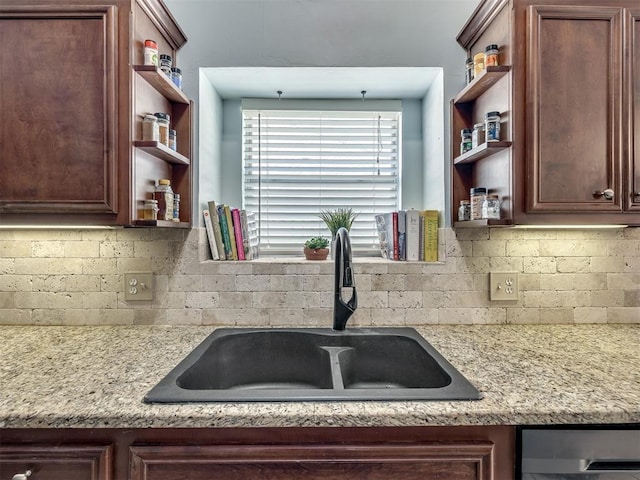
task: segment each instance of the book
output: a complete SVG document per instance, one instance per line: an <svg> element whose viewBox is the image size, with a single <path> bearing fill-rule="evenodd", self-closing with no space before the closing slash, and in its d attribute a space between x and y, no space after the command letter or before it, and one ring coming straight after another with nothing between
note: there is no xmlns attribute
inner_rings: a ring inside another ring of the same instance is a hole
<svg viewBox="0 0 640 480"><path fill-rule="evenodd" d="M241 220L239 209L233 208L231 211L232 220L234 227L234 234L236 243L236 247L238 260L245 260L244 241L243 243Z"/></svg>
<svg viewBox="0 0 640 480"><path fill-rule="evenodd" d="M399 254L397 259L401 261L406 261L406 211L401 210L397 212L398 218L398 250Z"/></svg>
<svg viewBox="0 0 640 480"><path fill-rule="evenodd" d="M222 260L226 260L226 258L220 225L217 206L215 201L209 201L208 204L209 212L216 244L220 259Z"/></svg>
<svg viewBox="0 0 640 480"><path fill-rule="evenodd" d="M414 209L406 210L406 261L417 261L423 259L420 255L420 212Z"/></svg>
<svg viewBox="0 0 640 480"><path fill-rule="evenodd" d="M399 248L398 241L399 243L398 232L398 212L392 212L392 225L393 231L392 229L393 241L393 260L399 260Z"/></svg>
<svg viewBox="0 0 640 480"><path fill-rule="evenodd" d="M225 259L229 260L233 259L232 255L231 242L229 232L229 228L227 224L227 220L224 211L224 205L217 205L218 214L224 247L225 255Z"/></svg>
<svg viewBox="0 0 640 480"><path fill-rule="evenodd" d="M242 209L239 211L240 215L241 227L244 253L246 260L252 260L252 254L250 242L249 235L248 219L246 210Z"/></svg>
<svg viewBox="0 0 640 480"><path fill-rule="evenodd" d="M423 212L424 218L424 261L433 262L438 260L438 210L426 210Z"/></svg>
<svg viewBox="0 0 640 480"><path fill-rule="evenodd" d="M210 248L212 255L212 260L219 260L220 257L215 238L214 233L210 212L206 208L203 211L204 222Z"/></svg>
<svg viewBox="0 0 640 480"><path fill-rule="evenodd" d="M392 213L387 213L385 214L376 214L375 217L382 257L386 259L393 260L393 228Z"/></svg>
<svg viewBox="0 0 640 480"><path fill-rule="evenodd" d="M258 226L255 213L251 212L246 212L247 220L247 225L249 242L250 250L250 258L255 259L259 258L259 243Z"/></svg>
<svg viewBox="0 0 640 480"><path fill-rule="evenodd" d="M231 251L231 255L230 259L234 260L238 260L238 256L234 230L232 217L231 213L231 209L228 205L224 205L223 209L227 224L230 241Z"/></svg>

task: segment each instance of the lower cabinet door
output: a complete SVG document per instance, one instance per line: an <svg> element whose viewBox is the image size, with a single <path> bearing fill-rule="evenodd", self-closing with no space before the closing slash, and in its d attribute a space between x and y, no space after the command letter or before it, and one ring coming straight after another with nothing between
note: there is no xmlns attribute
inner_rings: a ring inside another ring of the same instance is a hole
<svg viewBox="0 0 640 480"><path fill-rule="evenodd" d="M131 446L131 480L195 480L314 479L411 480L415 479L448 480L488 480L493 478L493 444L489 442L383 445L357 444L331 445L288 445L266 446L262 445L154 446Z"/></svg>
<svg viewBox="0 0 640 480"><path fill-rule="evenodd" d="M11 480L17 475L19 480L111 480L112 447L108 445L90 446L43 445L1 445L0 450L0 480Z"/></svg>

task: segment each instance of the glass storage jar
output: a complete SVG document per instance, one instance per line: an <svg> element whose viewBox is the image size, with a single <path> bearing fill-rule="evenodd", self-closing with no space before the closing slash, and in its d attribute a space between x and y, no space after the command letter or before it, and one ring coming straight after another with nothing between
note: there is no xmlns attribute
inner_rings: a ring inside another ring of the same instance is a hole
<svg viewBox="0 0 640 480"><path fill-rule="evenodd" d="M143 204L142 217L143 220L157 220L158 210L158 201L154 199L146 199Z"/></svg>
<svg viewBox="0 0 640 480"><path fill-rule="evenodd" d="M477 147L485 142L484 127L484 123L476 123L474 127L472 134L472 149Z"/></svg>
<svg viewBox="0 0 640 480"><path fill-rule="evenodd" d="M487 189L483 187L470 188L470 206L471 204L470 220L478 220L482 219L482 205L487 193Z"/></svg>
<svg viewBox="0 0 640 480"><path fill-rule="evenodd" d="M154 199L157 200L158 208L158 219L171 221L173 220L174 200L174 194L169 179L159 179L154 192Z"/></svg>
<svg viewBox="0 0 640 480"><path fill-rule="evenodd" d="M469 221L470 219L470 201L468 200L461 200L460 203L458 211L458 221Z"/></svg>
<svg viewBox="0 0 640 480"><path fill-rule="evenodd" d="M486 46L485 53L485 68L489 66L498 66L499 62L498 58L499 52L498 45L494 44Z"/></svg>
<svg viewBox="0 0 640 480"><path fill-rule="evenodd" d="M471 82L474 78L474 63L473 58L467 58L465 66L465 79L467 84L471 83Z"/></svg>
<svg viewBox="0 0 640 480"><path fill-rule="evenodd" d="M158 112L154 114L157 118L159 130L159 141L166 146L169 146L169 132L170 116L166 113Z"/></svg>
<svg viewBox="0 0 640 480"><path fill-rule="evenodd" d="M144 65L158 66L158 46L156 41L151 39L146 39L144 42Z"/></svg>
<svg viewBox="0 0 640 480"><path fill-rule="evenodd" d="M485 54L486 53L482 52L477 54L473 56L474 63L474 78L479 76L485 69Z"/></svg>
<svg viewBox="0 0 640 480"><path fill-rule="evenodd" d="M159 56L159 60L160 70L169 78L171 78L172 58L170 55L166 54L160 54Z"/></svg>
<svg viewBox="0 0 640 480"><path fill-rule="evenodd" d="M499 196L495 194L487 194L482 204L482 219L500 219L500 203Z"/></svg>
<svg viewBox="0 0 640 480"><path fill-rule="evenodd" d="M142 141L159 141L159 127L156 115L145 115L143 122L143 130Z"/></svg>
<svg viewBox="0 0 640 480"><path fill-rule="evenodd" d="M466 153L468 151L472 149L472 133L471 129L461 129L461 135L460 154Z"/></svg>
<svg viewBox="0 0 640 480"><path fill-rule="evenodd" d="M485 132L486 142L500 142L501 118L500 111L492 111L485 114Z"/></svg>

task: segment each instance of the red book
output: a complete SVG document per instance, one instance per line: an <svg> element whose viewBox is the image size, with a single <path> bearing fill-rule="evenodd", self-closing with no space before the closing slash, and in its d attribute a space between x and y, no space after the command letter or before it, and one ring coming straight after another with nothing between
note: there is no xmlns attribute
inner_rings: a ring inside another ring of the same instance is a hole
<svg viewBox="0 0 640 480"><path fill-rule="evenodd" d="M399 244L398 223L398 211L392 212L393 232L394 237L393 248L393 260L399 260Z"/></svg>
<svg viewBox="0 0 640 480"><path fill-rule="evenodd" d="M241 219L239 209L235 208L231 211L232 215L233 225L237 250L238 260L245 260L245 256L241 223Z"/></svg>

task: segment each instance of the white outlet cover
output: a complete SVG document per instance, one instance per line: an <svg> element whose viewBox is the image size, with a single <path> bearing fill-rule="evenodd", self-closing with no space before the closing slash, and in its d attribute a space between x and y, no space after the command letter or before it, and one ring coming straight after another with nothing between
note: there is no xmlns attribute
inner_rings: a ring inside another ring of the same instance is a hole
<svg viewBox="0 0 640 480"><path fill-rule="evenodd" d="M519 294L518 272L490 272L490 300L495 301L517 301Z"/></svg>
<svg viewBox="0 0 640 480"><path fill-rule="evenodd" d="M150 272L130 272L124 274L124 297L125 301L148 301L153 300L153 274Z"/></svg>

